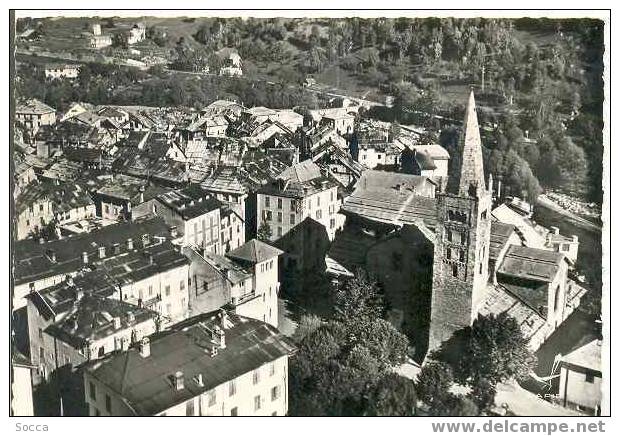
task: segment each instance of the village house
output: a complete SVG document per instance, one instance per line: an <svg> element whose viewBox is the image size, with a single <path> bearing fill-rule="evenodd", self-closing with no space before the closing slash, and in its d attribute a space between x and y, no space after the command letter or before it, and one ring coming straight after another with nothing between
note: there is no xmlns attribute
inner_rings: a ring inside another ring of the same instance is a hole
<svg viewBox="0 0 620 436"><path fill-rule="evenodd" d="M602 343L601 339L595 339L559 358L560 375L559 380L559 402L565 407L573 408L591 415L600 416L602 397L602 366L601 353Z"/></svg>
<svg viewBox="0 0 620 436"><path fill-rule="evenodd" d="M74 275L92 263L97 264L102 246L105 254L105 247L113 247L107 250L107 258L113 257L129 250L131 245L128 241L140 241L146 234L150 239L155 237L170 238L170 232L168 227L161 218L153 218L138 221L121 223L103 227L89 233L83 233L60 239L41 243L30 239L18 241L15 245L13 304L13 311L26 307L26 301L24 297L32 291L39 291L64 281L67 275Z"/></svg>
<svg viewBox="0 0 620 436"><path fill-rule="evenodd" d="M340 205L337 189L337 184L324 175L316 164L309 160L288 168L281 173L276 180L261 187L257 193L257 204L258 230L263 226L268 226L271 231L270 241L274 241L284 235L307 217L311 217L325 227L330 240L334 238L336 230L342 226L342 218L337 216Z"/></svg>
<svg viewBox="0 0 620 436"><path fill-rule="evenodd" d="M224 76L243 76L242 63L241 58L238 53L235 49L225 47L216 52L215 51L215 55L219 58L221 62L221 66L219 71L219 75Z"/></svg>
<svg viewBox="0 0 620 436"><path fill-rule="evenodd" d="M32 380L32 373L36 368L27 357L15 349L13 349L11 355L11 374L10 378L11 390L11 416L34 416L33 403Z"/></svg>
<svg viewBox="0 0 620 436"><path fill-rule="evenodd" d="M177 235L175 239L178 239L182 246L195 246L219 254L223 253L222 242L220 238L220 230L225 231L229 229L220 229L222 203L197 185L192 185L181 190L164 192L134 209L134 213L140 216L152 215L162 217L170 227L175 227Z"/></svg>
<svg viewBox="0 0 620 436"><path fill-rule="evenodd" d="M222 307L226 307L235 313L269 323L275 327L278 327L278 294L280 284L278 280L278 258L283 252L257 240L253 240L223 256L190 248L184 250L185 255L191 260L190 271L190 309L192 314L204 313Z"/></svg>
<svg viewBox="0 0 620 436"><path fill-rule="evenodd" d="M146 36L146 26L142 22L134 24L129 31L127 37L127 41L128 45L132 45L140 42L144 40Z"/></svg>
<svg viewBox="0 0 620 436"><path fill-rule="evenodd" d="M355 120L355 115L348 112L351 110L355 110L348 108L330 108L326 109L322 109L310 110L309 113L312 121L315 125L322 124L326 125L335 130L339 135L352 134L354 130Z"/></svg>
<svg viewBox="0 0 620 436"><path fill-rule="evenodd" d="M37 369L33 382L35 386L49 379L54 372L63 367L71 373L84 362L100 358L111 352L128 348L130 344L156 331L156 312L109 297L116 291L113 286L107 284L105 274L98 272L93 272L79 275L74 278L68 277L64 282L41 291L35 291L28 295L28 320L30 353L32 361Z"/></svg>
<svg viewBox="0 0 620 436"><path fill-rule="evenodd" d="M56 123L56 110L42 102L36 99L32 99L25 102L18 103L15 110L16 121L22 124L26 129L35 134L41 126L49 125L50 126Z"/></svg>
<svg viewBox="0 0 620 436"><path fill-rule="evenodd" d="M26 186L20 193L16 200L15 228L17 240L25 239L51 224L61 225L94 217L96 213L95 204L89 194L79 185L68 183L61 183L38 182Z"/></svg>
<svg viewBox="0 0 620 436"><path fill-rule="evenodd" d="M109 176L109 180L94 193L93 197L97 207L97 215L106 220L113 221L130 220L134 218L138 218L143 215L140 210L136 211L136 207L149 201L153 198L163 193L168 192L169 188L164 188L148 182L140 178L119 174Z"/></svg>
<svg viewBox="0 0 620 436"><path fill-rule="evenodd" d="M285 416L288 409L288 359L295 349L275 328L263 322L222 311L218 311L195 317L162 334L143 339L139 346L90 364L84 374L85 398L91 416Z"/></svg>
<svg viewBox="0 0 620 436"><path fill-rule="evenodd" d="M95 49L99 49L107 47L112 45L112 36L108 34L94 34L89 37L89 47Z"/></svg>
<svg viewBox="0 0 620 436"><path fill-rule="evenodd" d="M48 79L57 79L68 78L72 79L77 78L79 74L80 66L71 64L50 64L45 67L45 77Z"/></svg>

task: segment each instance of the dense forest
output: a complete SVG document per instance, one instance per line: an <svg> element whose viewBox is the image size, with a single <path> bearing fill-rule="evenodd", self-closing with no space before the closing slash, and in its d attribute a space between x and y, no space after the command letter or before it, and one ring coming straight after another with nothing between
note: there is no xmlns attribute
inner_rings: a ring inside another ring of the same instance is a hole
<svg viewBox="0 0 620 436"><path fill-rule="evenodd" d="M154 44L170 51L170 70L158 67L146 72L108 65L90 64L83 68L77 83L61 82L46 83L41 69L32 64L20 64L16 89L17 97L36 97L61 110L71 102L81 100L97 103L200 106L217 98L233 97L248 105L264 105L273 107L318 106L321 102L315 93L307 92L300 84L309 76L333 86L333 76L375 99L392 96L394 104L370 115L403 124L424 124L449 151L455 151L457 131L464 107L464 95L469 87L475 86L485 143L486 170L501 178L511 193L533 199L544 189L558 189L591 201L601 202L603 71L603 22L586 19L412 19L408 18L388 19L236 19L206 18L195 20L194 32L181 36L156 25L149 26L147 34ZM236 47L244 62L244 79L187 75L172 70L199 71L206 65L214 66L218 61L214 53L224 47Z"/></svg>

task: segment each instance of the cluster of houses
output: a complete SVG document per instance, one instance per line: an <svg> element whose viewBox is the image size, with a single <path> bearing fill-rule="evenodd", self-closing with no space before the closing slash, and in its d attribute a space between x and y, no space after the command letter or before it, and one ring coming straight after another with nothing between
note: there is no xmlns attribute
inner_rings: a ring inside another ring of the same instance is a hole
<svg viewBox="0 0 620 436"><path fill-rule="evenodd" d="M463 159L455 191L448 181L449 153L438 144L422 144L416 129L401 128L396 134L389 124L363 118L357 106L305 111L259 107L247 108L237 102L217 100L200 110L74 103L63 114L36 100L19 104L16 111L14 265L13 314L15 337L14 367L27 369L34 392L35 411L47 405L46 413L88 415L285 415L288 401L288 359L296 347L278 330L282 316L278 305L284 275L292 269L303 275L319 271L335 282L349 279L359 267L376 275L393 307L391 318L398 328L407 320L411 299L427 299L431 307L430 349L480 313L510 312L517 320L535 350L579 304L586 289L569 276L578 254L578 239L536 226L521 209L501 199L496 184L484 179L477 121L472 93L464 126ZM462 289L469 297L452 305L463 312L454 317L441 293L447 288ZM432 283L432 294L411 290L412 282ZM15 396L14 413L27 400ZM42 407L36 396L46 394Z"/></svg>

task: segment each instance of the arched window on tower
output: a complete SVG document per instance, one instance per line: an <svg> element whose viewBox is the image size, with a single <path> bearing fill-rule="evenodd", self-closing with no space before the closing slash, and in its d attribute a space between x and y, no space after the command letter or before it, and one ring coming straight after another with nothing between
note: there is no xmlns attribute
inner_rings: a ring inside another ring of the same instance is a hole
<svg viewBox="0 0 620 436"><path fill-rule="evenodd" d="M472 183L471 182L468 189L468 193L470 197L475 197L477 196L477 192L476 185Z"/></svg>

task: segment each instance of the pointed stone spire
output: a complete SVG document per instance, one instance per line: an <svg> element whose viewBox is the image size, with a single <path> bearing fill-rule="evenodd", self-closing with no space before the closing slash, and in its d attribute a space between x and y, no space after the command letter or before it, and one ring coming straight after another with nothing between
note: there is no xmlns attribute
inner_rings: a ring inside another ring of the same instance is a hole
<svg viewBox="0 0 620 436"><path fill-rule="evenodd" d="M473 88L470 93L465 113L461 140L462 144L461 169L459 177L459 195L462 196L480 195L485 188L482 151L482 147Z"/></svg>

